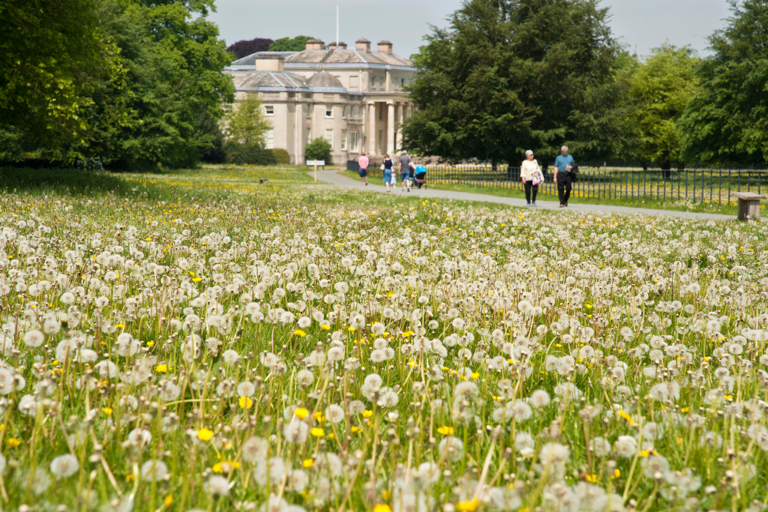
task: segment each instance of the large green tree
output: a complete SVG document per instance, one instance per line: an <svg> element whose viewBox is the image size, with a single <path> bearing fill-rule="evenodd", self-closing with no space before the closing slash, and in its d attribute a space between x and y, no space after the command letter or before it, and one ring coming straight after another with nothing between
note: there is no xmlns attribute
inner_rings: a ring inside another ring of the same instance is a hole
<svg viewBox="0 0 768 512"><path fill-rule="evenodd" d="M19 157L22 150L41 150L50 157L65 158L68 149L88 138L89 125L84 118L84 112L93 102L92 97L98 89L108 88L118 95L122 92L124 72L117 48L102 28L96 7L92 0L5 0L0 3L0 152L3 158ZM113 104L116 117L121 120L125 113L119 101Z"/></svg>
<svg viewBox="0 0 768 512"><path fill-rule="evenodd" d="M745 0L741 2L731 0L732 16L728 19L726 28L716 31L709 39L712 56L704 61L700 69L701 91L692 98L679 124L686 146L685 153L688 158L704 162L729 166L740 165L765 165L768 159L768 0Z"/></svg>
<svg viewBox="0 0 768 512"><path fill-rule="evenodd" d="M652 50L650 55L640 64L628 70L629 86L627 100L632 107L628 120L631 128L637 137L638 143L627 156L646 164L655 163L668 170L682 162L683 143L677 125L690 99L699 89L696 72L700 61L695 51L687 47L679 48L665 44L661 47Z"/></svg>
<svg viewBox="0 0 768 512"><path fill-rule="evenodd" d="M100 156L115 167L134 168L193 165L221 139L216 121L224 115L222 103L233 101L234 88L230 77L220 72L232 61L219 35L217 26L206 17L213 8L213 0L98 0L98 10L104 30L121 50L121 57L127 70L127 89L122 96L131 112L129 118L119 125L111 121L112 98L108 90L98 97L89 113L88 118L93 128L93 137L80 149L84 154Z"/></svg>
<svg viewBox="0 0 768 512"><path fill-rule="evenodd" d="M449 29L435 29L413 60L420 74L410 86L412 98L418 108L403 128L405 147L423 154L457 160L474 158L487 161L520 163L524 149L533 149L539 158L553 158L560 143L569 143L574 151L583 150L579 158L605 156L615 150L610 131L617 116L613 112L619 98L615 67L620 50L606 22L607 9L599 8L597 0L470 0L451 16Z"/></svg>
<svg viewBox="0 0 768 512"><path fill-rule="evenodd" d="M269 46L269 51L275 51L288 52L293 51L295 52L304 51L306 47L306 42L315 38L307 36L296 36L298 37L291 38L287 37L276 40Z"/></svg>

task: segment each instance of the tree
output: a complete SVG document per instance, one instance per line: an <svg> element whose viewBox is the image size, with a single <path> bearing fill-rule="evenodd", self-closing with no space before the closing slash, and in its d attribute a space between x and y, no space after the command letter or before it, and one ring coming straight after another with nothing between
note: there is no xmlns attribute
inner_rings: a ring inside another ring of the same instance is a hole
<svg viewBox="0 0 768 512"><path fill-rule="evenodd" d="M116 97L107 87L94 97L93 105L85 113L93 135L77 149L82 154L101 157L115 168L135 169L162 166L174 167L194 165L202 155L214 149L219 140L218 121L224 114L222 104L233 100L234 88L230 77L221 72L232 61L219 37L217 25L206 19L214 0L167 0L163 2L146 2L142 0L98 0L98 12L103 29L120 49L121 60L127 70L125 92L116 98L125 103L131 114L124 122L115 123L111 110Z"/></svg>
<svg viewBox="0 0 768 512"><path fill-rule="evenodd" d="M319 137L315 139L305 147L305 158L308 160L324 160L328 164L330 163L332 146L325 138Z"/></svg>
<svg viewBox="0 0 768 512"><path fill-rule="evenodd" d="M91 97L102 84L107 84L117 95L122 93L124 71L118 56L118 50L101 28L96 10L91 0L11 0L0 3L0 135L0 151L5 158L19 157L22 150L42 150L51 157L65 158L68 148L86 138L89 127L83 116L85 110L92 102ZM119 104L115 114L118 123L125 113Z"/></svg>
<svg viewBox="0 0 768 512"><path fill-rule="evenodd" d="M452 15L448 30L435 29L413 60L420 74L409 88L418 110L404 125L404 146L425 155L442 157L451 160L476 159L495 162L506 161L517 163L526 149L534 149L540 159L553 158L562 142L586 150L580 157L605 155L611 148L585 137L600 135L600 123L606 125L599 98L612 96L602 89L615 80L614 66L620 50L606 22L607 9L597 8L597 0L471 0Z"/></svg>
<svg viewBox="0 0 768 512"><path fill-rule="evenodd" d="M292 52L299 52L305 50L307 41L314 39L313 37L305 36L298 36L294 38L285 37L274 41L269 47L269 51Z"/></svg>
<svg viewBox="0 0 768 512"><path fill-rule="evenodd" d="M691 99L679 124L684 140L686 157L698 161L729 166L740 165L765 165L768 161L768 30L768 2L764 0L745 0L741 2L731 1L732 17L728 18L726 28L715 32L709 39L712 57L704 60L699 71L702 89Z"/></svg>
<svg viewBox="0 0 768 512"><path fill-rule="evenodd" d="M258 94L248 94L244 100L234 104L225 116L225 134L231 140L241 144L256 143L263 146L264 145L266 133L272 126L262 108L262 100Z"/></svg>
<svg viewBox="0 0 768 512"><path fill-rule="evenodd" d="M645 62L629 70L628 77L630 84L628 92L628 100L634 107L629 116L629 124L637 135L639 143L635 150L635 158L644 164L657 163L664 169L671 169L674 164L681 164L683 144L677 124L682 116L689 101L699 88L696 71L700 61L695 51L687 47L679 48L665 44L661 47L653 50Z"/></svg>
<svg viewBox="0 0 768 512"><path fill-rule="evenodd" d="M248 55L259 52L268 51L273 43L273 39L261 38L257 38L250 40L242 40L230 45L226 50L234 54L236 59L239 59Z"/></svg>

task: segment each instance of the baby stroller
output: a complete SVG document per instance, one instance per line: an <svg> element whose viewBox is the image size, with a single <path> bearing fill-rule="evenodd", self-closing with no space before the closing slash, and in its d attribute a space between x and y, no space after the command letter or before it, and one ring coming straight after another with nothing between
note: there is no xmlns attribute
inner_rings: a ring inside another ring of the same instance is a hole
<svg viewBox="0 0 768 512"><path fill-rule="evenodd" d="M426 175L427 171L424 166L417 166L415 172L415 179L414 181L417 188L421 189L422 185L426 190L427 188Z"/></svg>

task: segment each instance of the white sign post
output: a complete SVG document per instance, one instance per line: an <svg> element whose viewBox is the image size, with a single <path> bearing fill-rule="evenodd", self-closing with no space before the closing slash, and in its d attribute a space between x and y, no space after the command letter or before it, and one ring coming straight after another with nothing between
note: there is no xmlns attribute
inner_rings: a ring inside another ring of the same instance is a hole
<svg viewBox="0 0 768 512"><path fill-rule="evenodd" d="M320 166L324 167L325 165L325 161L323 160L307 160L306 163L307 166L314 166L314 179L316 183L317 181L317 167Z"/></svg>

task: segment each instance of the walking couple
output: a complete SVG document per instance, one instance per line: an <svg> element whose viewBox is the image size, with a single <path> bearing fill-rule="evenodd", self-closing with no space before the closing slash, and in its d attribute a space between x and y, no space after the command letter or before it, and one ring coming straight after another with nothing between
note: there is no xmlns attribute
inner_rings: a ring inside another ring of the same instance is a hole
<svg viewBox="0 0 768 512"><path fill-rule="evenodd" d="M402 188L403 192L410 192L415 169L415 165L405 150L399 159L400 173ZM390 192L390 185L396 185L396 176L394 170L394 163L390 156L386 154L383 166L383 181L387 188L387 192Z"/></svg>
<svg viewBox="0 0 768 512"><path fill-rule="evenodd" d="M561 154L556 158L553 182L557 184L559 199L561 208L568 207L568 201L570 197L575 168L577 169L572 156L568 154L569 149L566 145L561 148ZM533 151L529 150L525 152L526 160L522 162L520 170L521 179L524 184L527 206L537 207L536 198L538 191L538 185L544 181L544 176L537 161L534 158Z"/></svg>

